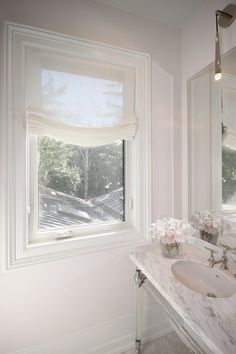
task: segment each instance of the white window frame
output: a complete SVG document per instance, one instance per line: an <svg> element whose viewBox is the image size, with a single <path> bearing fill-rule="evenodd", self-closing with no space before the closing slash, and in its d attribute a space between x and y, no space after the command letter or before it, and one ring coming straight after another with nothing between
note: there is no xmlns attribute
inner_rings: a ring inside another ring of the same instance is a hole
<svg viewBox="0 0 236 354"><path fill-rule="evenodd" d="M220 137L218 137L218 145L220 145L220 158L216 159L216 153L219 152L219 148L213 147L211 148L215 154L213 157L215 161L215 171L218 170L218 174L215 175L220 177L218 177L219 183L214 186L218 190L214 192L219 194L219 198L222 210L222 214L229 220L230 220L231 228L228 234L235 234L236 230L236 206L229 209L223 208L222 195L222 145L221 126L222 118L227 127L228 123L227 116L227 108L226 100L224 99L228 92L236 92L235 80L235 76L228 74L224 74L221 80L221 86L219 86L215 89L218 94L218 102L222 101L221 100L221 90L224 90L223 101L223 113L218 115L219 119L218 124L218 128L220 125ZM221 108L222 107L218 107L218 111L221 112ZM215 143L213 140L213 144L216 143L217 145L217 140ZM212 178L215 178L214 174ZM218 105L219 106L219 102Z"/></svg>
<svg viewBox="0 0 236 354"><path fill-rule="evenodd" d="M38 219L39 215L38 200L38 161L37 136L29 136L29 147L28 152L30 157L28 158L30 167L28 172L29 174L29 182L28 186L29 194L29 202L28 225L29 225L28 240L28 244L41 243L60 239L71 238L71 237L81 239L85 237L91 237L94 235L102 235L106 233L119 232L130 227L130 223L132 223L132 208L129 208L128 196L132 194L131 179L127 177L132 175L130 156L128 159L128 152L131 148L126 140L124 143L125 144L124 151L124 171L125 175L124 182L124 194L125 198L124 203L125 221L114 221L105 223L93 224L92 225L88 224L64 227L62 226L57 229L50 229L40 232L38 229ZM128 193L126 197L126 191L131 191Z"/></svg>
<svg viewBox="0 0 236 354"><path fill-rule="evenodd" d="M3 109L1 123L2 141L1 168L2 172L1 185L1 204L2 210L1 231L6 235L5 242L5 256L3 260L6 270L56 259L112 249L119 247L136 246L149 243L148 229L151 217L150 175L151 171L150 132L150 58L148 54L118 48L48 31L7 22L4 25L4 40L2 74L3 79L2 90L2 105ZM63 48L63 43L82 46L94 55L102 55L114 63L122 63L135 69L135 113L138 118L138 131L134 139L126 144L125 158L126 162L126 191L127 199L126 211L129 219L117 228L110 226L107 231L102 226L83 237L75 237L62 240L51 240L40 243L29 243L27 215L29 211L27 191L28 186L27 165L27 142L25 118L24 94L25 90L25 75L24 68L25 48L28 41L39 41L42 40L55 41ZM14 58L16 51L19 56Z"/></svg>

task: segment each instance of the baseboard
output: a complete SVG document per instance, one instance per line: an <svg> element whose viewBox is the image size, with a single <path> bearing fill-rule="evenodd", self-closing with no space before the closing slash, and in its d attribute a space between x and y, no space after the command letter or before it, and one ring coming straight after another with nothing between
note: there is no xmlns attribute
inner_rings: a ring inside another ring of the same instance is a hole
<svg viewBox="0 0 236 354"><path fill-rule="evenodd" d="M66 335L46 345L35 348L29 348L20 350L16 352L6 353L4 354L120 354L134 348L135 340L135 314L129 314L129 315L113 319L112 321L108 321L84 330ZM158 306L153 306L145 311L145 326L142 338L144 343L155 339L173 331L169 323ZM152 323L154 318L156 323ZM152 319L149 321L146 319Z"/></svg>
<svg viewBox="0 0 236 354"><path fill-rule="evenodd" d="M128 335L109 342L103 345L102 347L98 348L98 347L93 350L88 352L90 354L120 354L127 351L131 350L135 348L135 333L133 332ZM173 330L170 326L168 322L167 322L162 323L145 330L144 330L142 339L142 343L144 343L149 342L167 334L168 334L174 331Z"/></svg>

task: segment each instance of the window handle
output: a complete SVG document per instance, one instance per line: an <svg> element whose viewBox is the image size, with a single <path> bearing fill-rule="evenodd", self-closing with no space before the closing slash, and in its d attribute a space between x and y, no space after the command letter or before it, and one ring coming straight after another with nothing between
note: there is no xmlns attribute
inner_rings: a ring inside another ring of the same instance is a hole
<svg viewBox="0 0 236 354"><path fill-rule="evenodd" d="M64 239L70 238L74 235L73 234L71 230L62 230L64 231L60 231L56 234L55 239L59 240Z"/></svg>

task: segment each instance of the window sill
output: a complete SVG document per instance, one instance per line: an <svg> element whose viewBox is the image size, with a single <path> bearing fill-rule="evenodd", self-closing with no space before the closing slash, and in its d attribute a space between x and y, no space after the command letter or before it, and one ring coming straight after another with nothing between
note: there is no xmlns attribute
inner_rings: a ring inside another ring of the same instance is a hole
<svg viewBox="0 0 236 354"><path fill-rule="evenodd" d="M39 243L28 244L23 247L19 244L9 249L9 253L8 261L6 265L6 270L16 269L17 268L49 261L51 261L83 255L87 255L100 252L118 250L116 249L131 247L135 247L149 244L148 237L144 238L145 237L138 232L133 228L128 228L125 230L102 235L78 239L79 238L71 238L59 240L55 240Z"/></svg>

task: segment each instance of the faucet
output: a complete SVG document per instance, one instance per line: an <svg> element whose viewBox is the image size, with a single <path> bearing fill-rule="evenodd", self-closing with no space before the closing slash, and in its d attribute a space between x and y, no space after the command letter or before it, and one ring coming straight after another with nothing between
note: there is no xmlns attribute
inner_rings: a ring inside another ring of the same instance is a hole
<svg viewBox="0 0 236 354"><path fill-rule="evenodd" d="M208 260L209 264L209 267L212 268L213 268L215 264L221 263L221 269L226 270L228 269L227 262L226 251L227 251L225 247L223 250L222 257L220 259L216 260L215 260L214 256L214 252L215 252L212 248L210 251L210 256Z"/></svg>

